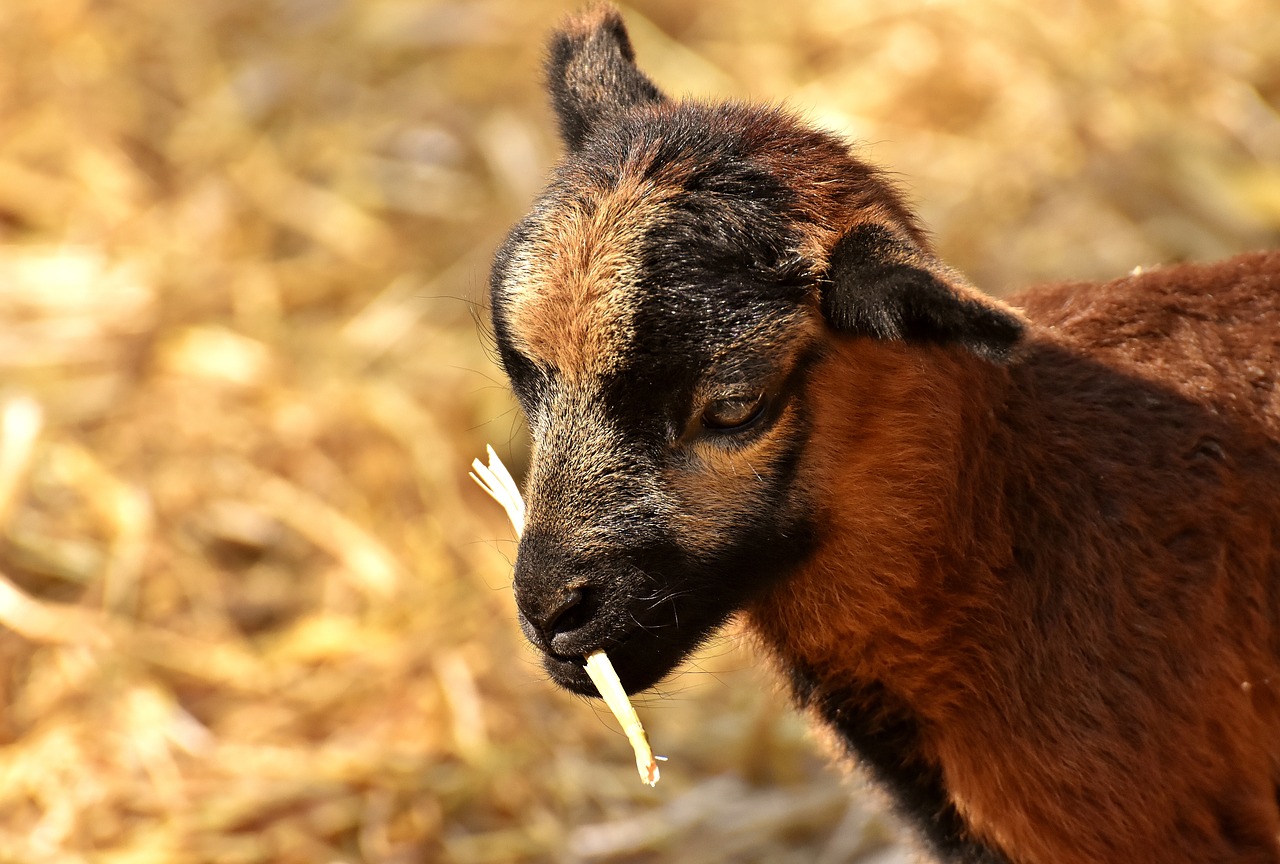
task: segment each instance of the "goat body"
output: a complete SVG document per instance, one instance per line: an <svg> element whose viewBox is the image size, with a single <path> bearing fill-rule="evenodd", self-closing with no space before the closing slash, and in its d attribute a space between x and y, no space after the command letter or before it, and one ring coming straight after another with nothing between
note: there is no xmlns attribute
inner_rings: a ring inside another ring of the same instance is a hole
<svg viewBox="0 0 1280 864"><path fill-rule="evenodd" d="M869 768L939 861L978 864L1280 862L1280 287L1280 252L1138 273L1105 285L1050 285L1000 304L938 261L898 193L836 139L774 109L668 101L638 70L619 16L603 8L571 22L553 38L548 77L568 150L548 189L497 255L491 285L497 347L531 425L533 452L515 584L522 625L558 684L594 696L580 658L604 647L631 692L655 684L732 614L742 614L803 705L849 757Z"/></svg>
<svg viewBox="0 0 1280 864"><path fill-rule="evenodd" d="M1180 265L1101 285L1058 286L1018 297L1032 323L1018 359L1001 370L944 350L850 342L815 371L816 449L812 482L827 503L818 549L799 571L749 608L750 621L792 680L797 698L826 722L925 825L942 860L1002 861L969 848L978 836L1016 862L1278 861L1276 795L1280 721L1277 615L1280 608L1280 388L1280 253L1203 266Z"/></svg>

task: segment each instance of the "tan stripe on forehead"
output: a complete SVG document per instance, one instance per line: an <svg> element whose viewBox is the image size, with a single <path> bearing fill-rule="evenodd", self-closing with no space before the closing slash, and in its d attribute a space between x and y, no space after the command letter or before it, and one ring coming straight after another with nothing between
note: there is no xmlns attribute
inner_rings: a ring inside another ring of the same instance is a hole
<svg viewBox="0 0 1280 864"><path fill-rule="evenodd" d="M639 246L648 229L655 224L676 187L631 176L623 178L615 189L601 190L588 199L555 206L534 241L524 251L512 269L514 279L505 296L512 340L524 353L549 364L568 377L603 373L616 365L631 335L640 271Z"/></svg>

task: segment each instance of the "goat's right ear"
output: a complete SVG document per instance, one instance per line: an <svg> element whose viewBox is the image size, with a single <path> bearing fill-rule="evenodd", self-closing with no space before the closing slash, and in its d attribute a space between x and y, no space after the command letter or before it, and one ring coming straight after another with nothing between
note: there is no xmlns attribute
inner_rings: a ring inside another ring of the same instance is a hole
<svg viewBox="0 0 1280 864"><path fill-rule="evenodd" d="M835 243L829 255L827 273L823 281L821 303L824 316L834 329L850 334L910 342L960 345L981 358L998 363L1007 362L1024 332L1026 321L1016 310L978 291L927 251L881 224L865 223L851 228Z"/></svg>
<svg viewBox="0 0 1280 864"><path fill-rule="evenodd" d="M635 55L621 16L617 10L607 6L599 6L581 15L570 19L551 37L546 68L547 82L563 140L570 151L578 150L593 128L603 119L640 105L665 101L666 96L635 66Z"/></svg>

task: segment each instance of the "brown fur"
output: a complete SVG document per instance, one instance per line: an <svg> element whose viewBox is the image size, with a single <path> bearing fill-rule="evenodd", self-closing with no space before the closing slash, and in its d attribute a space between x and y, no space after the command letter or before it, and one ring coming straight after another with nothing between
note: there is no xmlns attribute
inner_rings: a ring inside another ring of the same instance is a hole
<svg viewBox="0 0 1280 864"><path fill-rule="evenodd" d="M619 349L626 341L636 279L634 249L639 239L661 214L663 201L670 191L631 172L617 188L568 203L526 259L518 290L510 297L513 337L522 350L556 367L580 373L601 373L614 367Z"/></svg>
<svg viewBox="0 0 1280 864"><path fill-rule="evenodd" d="M1280 861L1276 791L1280 776L1280 645L1280 388L1280 252L1205 266L1180 266L1100 285L1057 286L1017 298L1035 325L1020 360L1004 370L951 351L847 341L817 371L815 430L806 469L825 503L825 541L810 565L749 611L751 624L785 665L815 669L826 682L881 681L920 718L927 758L941 768L955 804L973 832L1025 864L1093 864L1097 862Z"/></svg>

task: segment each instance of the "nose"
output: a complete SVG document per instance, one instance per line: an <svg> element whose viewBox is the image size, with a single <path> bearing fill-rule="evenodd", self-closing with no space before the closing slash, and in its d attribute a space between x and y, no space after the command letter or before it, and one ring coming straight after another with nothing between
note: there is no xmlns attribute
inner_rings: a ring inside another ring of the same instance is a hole
<svg viewBox="0 0 1280 864"><path fill-rule="evenodd" d="M549 644L555 645L558 636L571 632L584 623L580 613L583 608L584 588L579 586L572 586L529 597L524 597L519 604L522 612L530 623Z"/></svg>
<svg viewBox="0 0 1280 864"><path fill-rule="evenodd" d="M514 585L517 604L524 622L526 634L532 642L543 650L558 655L574 656L588 647L600 596L592 582L600 564L576 555L569 545L540 531L527 531L521 541L516 563Z"/></svg>

